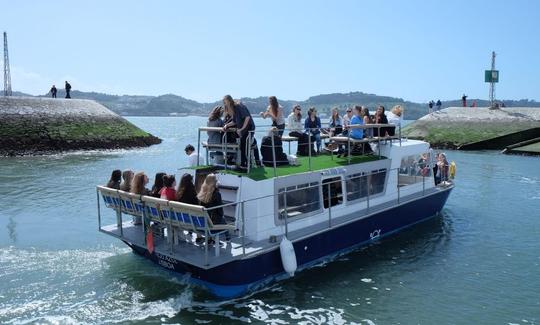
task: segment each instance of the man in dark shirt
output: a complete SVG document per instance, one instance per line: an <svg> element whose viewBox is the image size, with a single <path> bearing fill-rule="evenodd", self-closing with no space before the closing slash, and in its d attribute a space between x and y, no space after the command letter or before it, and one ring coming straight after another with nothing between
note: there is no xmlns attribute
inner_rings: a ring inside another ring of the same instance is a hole
<svg viewBox="0 0 540 325"><path fill-rule="evenodd" d="M240 139L240 159L242 168L247 168L247 158L246 153L248 149L248 143L247 138L250 132L255 130L255 125L250 113L246 106L239 102L235 103L230 94L223 97L223 102L225 107L233 117L231 121L224 126L225 130L232 127L237 127L237 133ZM255 152L255 159L258 160L258 155L258 149ZM260 163L257 160L257 164Z"/></svg>
<svg viewBox="0 0 540 325"><path fill-rule="evenodd" d="M57 89L54 84L51 89L50 90L50 91L52 98L57 98Z"/></svg>
<svg viewBox="0 0 540 325"><path fill-rule="evenodd" d="M69 99L71 98L70 93L72 87L71 86L68 82L69 81L65 81L65 88L66 94L65 98Z"/></svg>

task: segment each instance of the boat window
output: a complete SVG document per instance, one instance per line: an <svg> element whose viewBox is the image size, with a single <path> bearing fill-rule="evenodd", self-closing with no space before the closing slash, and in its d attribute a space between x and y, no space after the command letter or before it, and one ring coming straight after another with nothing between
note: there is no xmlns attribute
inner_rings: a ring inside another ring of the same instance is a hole
<svg viewBox="0 0 540 325"><path fill-rule="evenodd" d="M367 196L367 176L363 173L352 174L347 176L346 186L347 194L347 200L350 201L356 200Z"/></svg>
<svg viewBox="0 0 540 325"><path fill-rule="evenodd" d="M279 215L280 220L285 218L284 212L287 207L287 214L288 218L299 216L299 215L315 211L320 210L320 201L319 182L311 182L279 189L278 193Z"/></svg>
<svg viewBox="0 0 540 325"><path fill-rule="evenodd" d="M327 178L322 181L323 186L322 190L323 194L323 200L324 208L328 208L330 206L334 206L343 203L343 197L342 190L341 177L334 177L332 178ZM330 189L330 194L329 192Z"/></svg>
<svg viewBox="0 0 540 325"><path fill-rule="evenodd" d="M412 155L402 158L399 171L399 186L404 186L416 183L422 183L424 177L430 177L432 174L432 170L429 165L429 153L425 153L421 155Z"/></svg>
<svg viewBox="0 0 540 325"><path fill-rule="evenodd" d="M385 190L384 189L386 178L386 173L387 173L386 169L381 169L377 170L373 170L371 173L370 177L371 179L368 178L368 182L369 182L371 187L370 194L371 195L381 193Z"/></svg>

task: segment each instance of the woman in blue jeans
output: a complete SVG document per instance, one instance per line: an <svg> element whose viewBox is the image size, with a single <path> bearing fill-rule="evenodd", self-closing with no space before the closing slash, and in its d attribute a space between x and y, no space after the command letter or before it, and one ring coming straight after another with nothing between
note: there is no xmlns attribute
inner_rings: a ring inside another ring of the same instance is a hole
<svg viewBox="0 0 540 325"><path fill-rule="evenodd" d="M312 106L308 111L308 116L305 121L304 126L306 133L310 134L312 139L316 141L317 146L316 150L316 154L319 154L321 149L321 139L320 135L321 123L320 119L317 115L317 110Z"/></svg>

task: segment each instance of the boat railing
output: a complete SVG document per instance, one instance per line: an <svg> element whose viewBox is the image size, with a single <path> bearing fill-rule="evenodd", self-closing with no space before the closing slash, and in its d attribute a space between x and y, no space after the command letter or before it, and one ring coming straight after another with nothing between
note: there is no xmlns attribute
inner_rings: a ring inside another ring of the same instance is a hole
<svg viewBox="0 0 540 325"><path fill-rule="evenodd" d="M289 231L290 223L304 218L290 215L293 211L287 203L288 196L297 192L315 188L322 191L323 195L316 201L319 206L316 210L317 214L326 212L328 216L327 228L332 228L335 224L336 219L332 214L333 207L351 201L355 203L365 201L365 208L362 215L356 218L365 217L373 212L374 205L372 199L385 195L395 199L384 202L384 208L390 208L430 194L426 189L433 187L429 182L434 182L433 175L417 175L422 183L422 191L416 190L416 198L408 193L402 194L404 185L400 184L400 168L375 171L354 176L349 176L300 188L288 190L286 186L282 192L231 202L217 206L208 208L153 198L112 189L102 186L96 187L98 218L98 229L124 240L124 214L142 218L141 222L143 235L145 234L150 220L163 222L166 226L172 226L172 219L181 216L185 219L187 214L189 220L184 220L186 228L176 224L181 230L199 232L205 236L205 264L208 265L209 257L208 240L214 229L209 214L212 210L233 206L237 208L240 207L239 214L240 220L236 221L235 231L239 233L234 237L239 238L243 256L245 256L248 245L246 230L246 220L245 205L251 202L271 198L282 195L283 204L281 209L278 197L277 212L284 225L283 236L289 237ZM119 230L118 234L103 230L102 221L100 195L107 206L116 212L116 226ZM395 173L397 187L388 189L388 178ZM339 195L338 191L333 190L333 186L340 187L341 203L333 204L334 194ZM304 208L314 203L303 202L294 206L294 209ZM174 217L168 208L171 204L176 206ZM174 249L173 238L169 238L171 254ZM216 243L215 255L219 257L219 243ZM224 225L218 229L230 231L233 229ZM378 175L385 178L381 181L375 177ZM362 193L357 197L353 197L353 193ZM427 167L432 170L431 162ZM170 229L167 236L173 233ZM150 206L156 210L151 212ZM442 184L447 187L452 184ZM152 220L152 215L157 218ZM375 185L373 179L377 179ZM149 204L151 200L155 204ZM356 192L352 190L355 186ZM327 204L325 208L325 199Z"/></svg>
<svg viewBox="0 0 540 325"><path fill-rule="evenodd" d="M351 124L342 129L348 131L345 135L331 136L322 132L328 132L329 127L313 128L303 130L308 136L308 169L312 171L312 158L314 154L312 151L313 133L318 131L319 134L324 135L332 142L341 143L345 143L347 150L347 163L351 164L351 149L353 144L377 143L378 152L379 158L381 154L380 149L381 142L391 142L398 139L400 146L402 141L401 132L401 125L387 124ZM277 135L280 130L272 126L270 126L262 130L258 129L253 131L248 132L247 140L248 145L244 148L240 148L240 144L238 140L234 143L230 143L227 138L227 134L236 132L237 129L233 128L225 129L221 127L198 127L198 143L197 152L200 152L201 142L201 132L217 132L221 133L221 143L213 144L208 143L205 145L206 149L206 161L209 166L209 151L222 151L225 155L224 168L228 169L227 155L231 147L236 154L236 164L239 165L239 160L240 150L245 150L244 154L247 159L247 172L249 173L253 167L253 148L257 134ZM281 161L276 160L275 152L278 147L283 151L283 141L280 145L276 145L274 135L271 139L272 163L274 177L278 177L276 169L278 165ZM366 133L362 139L356 139L351 136L351 130L360 129ZM391 129L397 130L397 135L389 135L386 133ZM288 136L289 151L290 153L290 143L293 137ZM290 130L286 128L282 132ZM333 160L333 152L330 153ZM374 136L376 130L377 136ZM196 165L199 166L199 160Z"/></svg>

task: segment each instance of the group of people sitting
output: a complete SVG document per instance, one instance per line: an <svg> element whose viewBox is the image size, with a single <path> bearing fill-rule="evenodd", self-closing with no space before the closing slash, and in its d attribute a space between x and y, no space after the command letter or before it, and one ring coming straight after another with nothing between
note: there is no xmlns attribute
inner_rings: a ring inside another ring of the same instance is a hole
<svg viewBox="0 0 540 325"><path fill-rule="evenodd" d="M177 187L175 176L160 172L156 173L153 186L149 189L146 187L149 182L148 176L143 172L134 173L132 170L114 170L106 186L110 188L141 195L146 195L171 201L175 201L195 205L200 205L206 208L210 208L220 206L223 204L222 198L217 185L217 179L214 173L207 175L198 194L194 184L192 175L188 173L184 173ZM226 222L222 208L218 208L207 211L214 224L225 224ZM196 240L200 241L200 237Z"/></svg>
<svg viewBox="0 0 540 325"><path fill-rule="evenodd" d="M317 115L317 111L314 106L308 109L307 117L303 119L300 105L295 105L287 119L287 128L290 136L298 138L299 155L307 155L307 150L302 153L301 147L307 148L307 142L316 143L316 149L311 153L315 155L320 153L322 148L321 133L331 136L344 135L356 139L366 137L379 136L379 129L369 129L367 133L360 129L350 129L349 125L362 124L387 124L400 125L403 110L400 105L394 106L387 116L384 106L379 106L374 115L370 115L368 107L356 106L347 109L346 114L341 117L337 107L332 109L332 114L327 128L322 126L321 120ZM244 170L247 166L248 138L249 133L255 131L255 124L249 111L245 105L239 101L235 101L229 94L223 97L223 106L216 106L209 115L207 126L222 128L222 132L208 131L208 144L219 144L223 141L230 143L236 143L239 138L240 150L240 168ZM268 100L269 104L266 111L259 113L262 118L270 118L272 122L271 136L278 137L278 142L283 135L286 127L286 122L284 110L275 96L270 96ZM251 144L254 151L255 163L260 166L261 162L256 141L253 136ZM381 136L394 136L395 127L380 128ZM226 132L229 128L235 128L236 132ZM210 157L214 159L216 153L211 153ZM225 132L225 140L222 133ZM223 155L219 151L217 155Z"/></svg>

